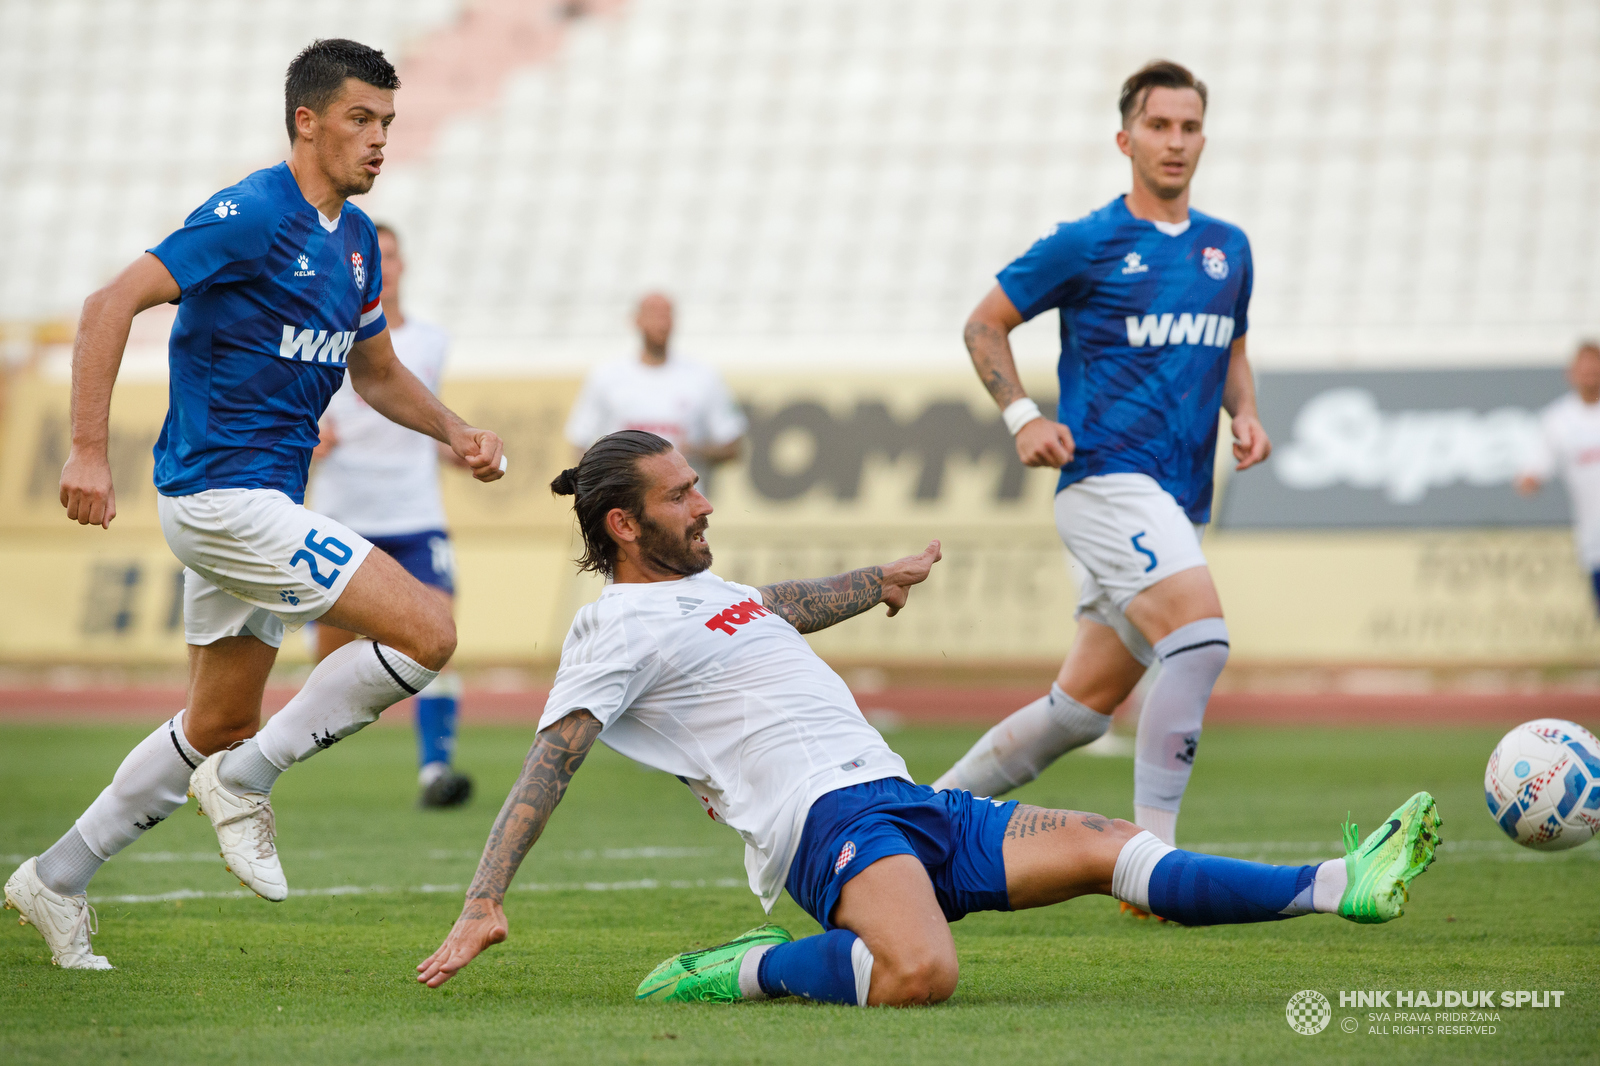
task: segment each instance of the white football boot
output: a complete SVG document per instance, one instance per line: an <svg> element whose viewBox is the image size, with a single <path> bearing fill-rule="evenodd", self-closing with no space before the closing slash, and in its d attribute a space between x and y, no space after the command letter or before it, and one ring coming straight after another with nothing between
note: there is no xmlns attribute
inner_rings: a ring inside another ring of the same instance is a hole
<svg viewBox="0 0 1600 1066"><path fill-rule="evenodd" d="M5 908L20 912L19 924L32 925L40 932L50 949L53 963L66 969L113 970L107 958L93 953L89 937L98 931L96 914L84 896L63 896L47 887L36 874L37 857L27 859L8 879L4 888Z"/></svg>
<svg viewBox="0 0 1600 1066"><path fill-rule="evenodd" d="M188 795L196 799L200 812L209 818L217 834L222 856L229 871L239 878L242 885L264 899L275 902L283 901L287 896L287 884L275 847L275 824L273 811L267 797L254 794L238 795L223 786L218 777L218 769L224 753L220 752L206 759L192 774Z"/></svg>

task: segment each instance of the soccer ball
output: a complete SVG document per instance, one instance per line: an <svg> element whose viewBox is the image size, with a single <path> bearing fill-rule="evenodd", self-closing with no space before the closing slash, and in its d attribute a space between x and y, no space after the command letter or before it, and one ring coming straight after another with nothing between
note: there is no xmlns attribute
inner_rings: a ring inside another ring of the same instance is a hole
<svg viewBox="0 0 1600 1066"><path fill-rule="evenodd" d="M1600 739L1574 722L1546 718L1523 723L1504 736L1490 757L1484 778L1488 810L1508 836L1521 845L1540 850L1562 850L1579 846L1600 831Z"/></svg>

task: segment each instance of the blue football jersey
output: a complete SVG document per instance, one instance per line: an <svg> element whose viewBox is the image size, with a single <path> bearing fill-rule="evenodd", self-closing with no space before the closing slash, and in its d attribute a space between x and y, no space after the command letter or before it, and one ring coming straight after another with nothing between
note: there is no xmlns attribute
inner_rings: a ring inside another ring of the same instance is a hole
<svg viewBox="0 0 1600 1066"><path fill-rule="evenodd" d="M1164 487L1195 522L1209 521L1220 408L1232 341L1245 334L1253 271L1249 242L1240 228L1192 210L1188 229L1174 237L1160 231L1153 223L1133 217L1121 197L1079 220L1061 224L998 274L999 285L1026 320L1052 308L1060 310L1059 421L1069 427L1077 444L1073 461L1061 470L1058 490L1086 477L1119 472L1147 474Z"/></svg>
<svg viewBox="0 0 1600 1066"><path fill-rule="evenodd" d="M318 420L345 376L346 355L354 344L386 329L380 301L381 265L375 227L363 211L347 202L331 229L302 194L286 162L256 172L207 200L179 229L149 251L161 260L180 287L179 309L169 342L169 410L155 449L155 483L162 495L181 496L213 488L277 488L302 503L311 452L319 440Z"/></svg>

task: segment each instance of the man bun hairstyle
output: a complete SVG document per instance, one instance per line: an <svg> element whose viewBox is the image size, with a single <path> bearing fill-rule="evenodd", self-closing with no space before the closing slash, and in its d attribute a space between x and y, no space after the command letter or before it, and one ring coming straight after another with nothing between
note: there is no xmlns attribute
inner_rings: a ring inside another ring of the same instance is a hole
<svg viewBox="0 0 1600 1066"><path fill-rule="evenodd" d="M1188 68L1169 60L1152 60L1124 81L1119 99L1119 106L1123 129L1128 129L1145 107L1150 89L1158 87L1176 89L1191 89L1197 92L1201 100L1203 113L1207 105L1208 93L1205 83L1196 78Z"/></svg>
<svg viewBox="0 0 1600 1066"><path fill-rule="evenodd" d="M577 466L563 470L550 484L551 493L560 496L575 496L574 508L584 543L584 553L576 562L580 572L594 572L609 578L614 575L617 545L606 529L606 516L617 507L637 517L643 514L649 480L639 469L640 459L670 451L673 444L657 434L638 430L624 430L604 436L585 452Z"/></svg>
<svg viewBox="0 0 1600 1066"><path fill-rule="evenodd" d="M347 78L354 78L379 89L393 91L401 86L395 69L381 51L349 39L318 39L299 53L288 67L285 82L285 118L290 144L294 145L297 135L294 113L303 106L320 115L335 99Z"/></svg>

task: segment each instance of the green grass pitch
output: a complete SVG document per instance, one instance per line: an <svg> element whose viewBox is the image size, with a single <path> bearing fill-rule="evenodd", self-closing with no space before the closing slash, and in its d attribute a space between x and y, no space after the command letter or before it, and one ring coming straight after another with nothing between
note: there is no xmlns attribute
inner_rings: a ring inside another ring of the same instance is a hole
<svg viewBox="0 0 1600 1066"><path fill-rule="evenodd" d="M465 811L416 810L410 731L374 728L286 775L274 796L290 886L311 892L278 905L238 896L192 803L107 866L92 886L101 924L95 947L119 968L110 974L55 969L35 931L0 924L0 1060L9 1063L588 1063L886 1063L1587 1061L1600 1054L1600 842L1554 856L1530 853L1501 838L1484 808L1480 775L1499 730L1288 730L1209 728L1179 830L1185 845L1215 844L1240 857L1290 863L1333 855L1347 809L1369 831L1416 788L1432 790L1443 814L1446 846L1399 922L1371 928L1320 915L1258 926L1188 929L1119 917L1114 901L1097 897L1025 914L975 914L954 926L963 970L955 999L934 1009L868 1011L784 1001L739 1006L635 1004L635 983L666 954L734 936L763 918L743 881L740 844L673 781L597 747L507 897L512 936L438 991L416 985L413 968L449 930L488 828L533 736L528 728L468 728L458 762L477 776L480 796ZM6 869L51 843L93 796L143 730L115 726L11 727L0 728L0 850ZM1495 1035L1403 1035L1338 1002L1339 990L1564 990L1560 1009L1500 1009ZM1029 802L1131 816L1131 760L1070 755L1019 794ZM889 735L920 780L930 780L968 746L977 730L908 728ZM1288 1028L1285 1002L1300 989L1317 989L1333 1001L1332 1025L1311 1037ZM799 936L817 929L785 896L773 917Z"/></svg>

